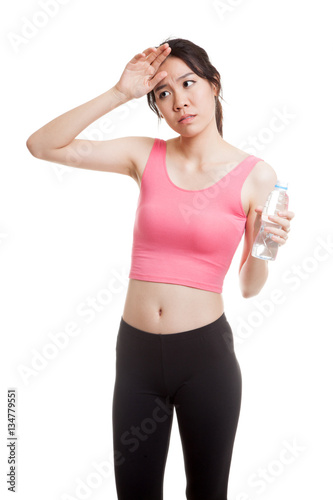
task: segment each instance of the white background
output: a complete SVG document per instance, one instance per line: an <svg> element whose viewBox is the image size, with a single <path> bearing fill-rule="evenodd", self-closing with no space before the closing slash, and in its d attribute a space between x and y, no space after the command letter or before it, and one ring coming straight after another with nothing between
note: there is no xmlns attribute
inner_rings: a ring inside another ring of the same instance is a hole
<svg viewBox="0 0 333 500"><path fill-rule="evenodd" d="M331 18L329 1L252 0L111 2L105 0L18 1L2 6L1 152L0 242L1 370L0 471L1 497L13 498L7 490L7 388L17 388L17 500L116 499L112 455L112 398L115 370L115 342L126 294L134 220L139 188L130 177L57 165L34 158L26 148L26 140L34 131L61 114L105 92L117 82L127 62L137 53L170 37L186 38L205 48L222 78L225 140L264 159L276 170L278 177L289 181L290 210L296 212L287 244L279 249L277 260L269 264L269 279L258 296L246 300L241 296L237 274L243 242L238 247L224 284L225 312L234 332L235 346L243 377L242 405L229 481L229 500L284 500L329 498L333 489L331 478L332 419L331 390L331 349L332 345L331 286L333 254L333 231L329 208L332 178L331 140L332 126ZM102 132L102 119L92 124L78 137L104 140L131 135L171 138L176 134L156 119L143 96L103 116L109 120L109 130ZM184 500L186 483L177 422L175 417L165 475L164 499ZM76 336L67 336L68 344L58 350L50 337L69 328L71 321L79 328ZM99 308L89 320L79 312L93 296ZM96 464L110 465L105 478L96 473ZM280 295L280 303L273 302L272 291ZM36 370L37 356L44 359Z"/></svg>

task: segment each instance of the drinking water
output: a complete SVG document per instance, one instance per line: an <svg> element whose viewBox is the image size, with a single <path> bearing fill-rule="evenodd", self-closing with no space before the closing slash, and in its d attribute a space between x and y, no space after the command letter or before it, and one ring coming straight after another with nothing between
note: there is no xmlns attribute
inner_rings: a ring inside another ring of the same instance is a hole
<svg viewBox="0 0 333 500"><path fill-rule="evenodd" d="M264 230L265 227L274 227L281 228L281 225L271 221L268 218L269 215L278 215L278 211L283 211L288 209L289 198L287 193L288 183L278 180L274 188L268 196L262 212L261 221L261 227L257 234L255 241L252 248L252 256L258 258L266 260L275 260L279 246L278 242L271 238L274 234Z"/></svg>

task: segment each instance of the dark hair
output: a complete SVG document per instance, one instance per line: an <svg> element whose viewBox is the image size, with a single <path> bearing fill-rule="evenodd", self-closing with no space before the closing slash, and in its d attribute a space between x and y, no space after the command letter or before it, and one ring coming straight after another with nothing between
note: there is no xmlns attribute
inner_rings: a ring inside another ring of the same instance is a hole
<svg viewBox="0 0 333 500"><path fill-rule="evenodd" d="M170 38L159 44L161 45L167 42L171 49L171 51L168 57L173 56L182 59L198 76L207 80L216 86L218 94L215 98L215 115L218 132L223 138L223 115L222 106L219 97L223 100L221 83L220 78L220 74L210 61L207 53L203 48L186 39L178 38L170 39ZM154 93L152 89L147 95L148 105L157 115L160 122L161 116L157 107Z"/></svg>

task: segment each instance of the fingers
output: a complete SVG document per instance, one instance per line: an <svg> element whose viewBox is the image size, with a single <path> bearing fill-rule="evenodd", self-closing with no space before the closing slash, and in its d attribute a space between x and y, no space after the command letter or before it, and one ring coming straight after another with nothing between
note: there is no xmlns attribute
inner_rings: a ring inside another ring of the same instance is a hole
<svg viewBox="0 0 333 500"><path fill-rule="evenodd" d="M155 52L157 49L154 47L148 47L148 48L144 50L141 54L143 54L147 57L149 55L151 54L149 53Z"/></svg>
<svg viewBox="0 0 333 500"><path fill-rule="evenodd" d="M262 212L264 207L260 205L258 205L257 207L256 205L255 211L260 212Z"/></svg>
<svg viewBox="0 0 333 500"><path fill-rule="evenodd" d="M288 236L287 232L281 229L274 228L270 227L265 227L264 230L266 233L270 233L272 235L271 238L275 241L279 242L279 244L284 244L288 238Z"/></svg>
<svg viewBox="0 0 333 500"><path fill-rule="evenodd" d="M147 58L147 62L150 62L150 65L155 71L154 77L150 79L149 85L150 91L153 90L156 85L167 76L167 71L161 71L158 73L156 73L159 67L169 54L170 54L171 50L167 43L165 43L159 47L149 54Z"/></svg>
<svg viewBox="0 0 333 500"><path fill-rule="evenodd" d="M289 222L294 216L295 215L291 212L277 212L281 215L280 216L276 215L273 216L269 215L268 218L270 220L277 223L282 226L282 228L288 232L289 232L290 228L290 222Z"/></svg>
<svg viewBox="0 0 333 500"><path fill-rule="evenodd" d="M280 225L284 231L289 232L290 228L290 224L287 219L282 217L276 216L270 216L269 214L268 219L271 221L275 223Z"/></svg>
<svg viewBox="0 0 333 500"><path fill-rule="evenodd" d="M136 54L132 59L130 62L132 63L136 63L137 62L141 59L143 60L145 58L153 51L156 50L154 47L149 47L151 48L147 48L144 52Z"/></svg>
<svg viewBox="0 0 333 500"><path fill-rule="evenodd" d="M279 211L279 215L288 219L291 220L294 218L295 214L294 212L290 211L281 211L280 213Z"/></svg>
<svg viewBox="0 0 333 500"><path fill-rule="evenodd" d="M144 51L143 52L148 55L148 51L151 52L158 54L159 54L164 51L167 47L169 47L168 43L166 43L158 47L150 47Z"/></svg>
<svg viewBox="0 0 333 500"><path fill-rule="evenodd" d="M157 83L163 79L168 74L165 72L156 74L158 68L170 53L172 51L167 42L157 48L155 47L151 47L147 48L144 52L136 54L130 62L135 64L141 60L147 62L155 71L155 75L153 79L151 79L150 86L151 89L155 87Z"/></svg>
<svg viewBox="0 0 333 500"><path fill-rule="evenodd" d="M265 232L272 234L272 239L276 241L281 245L285 244L288 238L290 230L290 222L294 217L296 213L289 211L282 211L277 215L273 215L275 216L268 215L268 219L273 222L280 225L282 228L266 227L264 228ZM262 206L258 206L254 209L258 212L262 212L263 208Z"/></svg>
<svg viewBox="0 0 333 500"><path fill-rule="evenodd" d="M288 231L282 228L281 229L272 227L267 227L267 226L264 228L266 232L272 233L278 235L279 235L284 238L287 238L288 236Z"/></svg>
<svg viewBox="0 0 333 500"><path fill-rule="evenodd" d="M151 65L156 71L160 65L161 65L171 52L171 48L167 45L165 48L160 50L162 51L157 51L155 55L156 55L155 59L151 62ZM153 54L150 54L150 56L153 56Z"/></svg>
<svg viewBox="0 0 333 500"><path fill-rule="evenodd" d="M163 71L158 73L154 76L155 77L151 79L149 83L150 91L154 89L154 88L160 81L166 77L167 73L166 71Z"/></svg>
<svg viewBox="0 0 333 500"><path fill-rule="evenodd" d="M155 70L156 71L157 70L159 65L163 62L170 53L171 49L167 43L166 43L156 48L151 48L153 49L149 54L147 57L146 61L150 63L150 64Z"/></svg>
<svg viewBox="0 0 333 500"><path fill-rule="evenodd" d="M146 57L148 61L149 62L153 61L157 56L167 48L168 48L168 44L166 43L157 48L155 47L149 47L142 52L138 54L136 54L135 58Z"/></svg>
<svg viewBox="0 0 333 500"><path fill-rule="evenodd" d="M277 216L268 216L269 220L278 224L282 227L281 228L267 227L266 226L264 230L269 233L273 234L272 239L276 241L280 244L285 244L288 238L288 234L290 230L290 223L287 218L282 216L288 214L288 218L290 213L291 212L279 212L281 215L281 217Z"/></svg>

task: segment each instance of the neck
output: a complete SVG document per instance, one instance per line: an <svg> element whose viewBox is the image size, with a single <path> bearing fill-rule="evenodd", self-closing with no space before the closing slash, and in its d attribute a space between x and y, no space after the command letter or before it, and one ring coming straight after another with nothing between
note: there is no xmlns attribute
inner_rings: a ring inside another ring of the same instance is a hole
<svg viewBox="0 0 333 500"><path fill-rule="evenodd" d="M176 140L176 145L180 154L188 164L192 164L196 166L201 165L214 159L217 151L220 153L223 149L227 150L230 145L221 137L215 125L215 130L209 130L209 127L201 132L201 133L191 137L188 137L180 135Z"/></svg>

